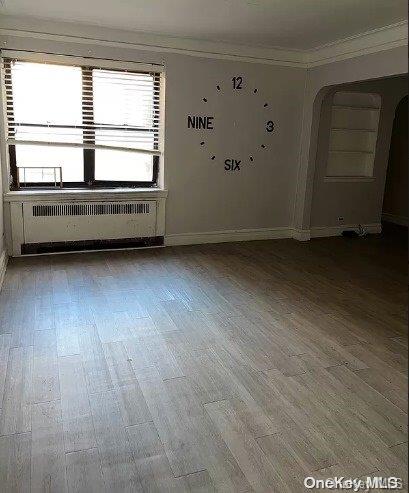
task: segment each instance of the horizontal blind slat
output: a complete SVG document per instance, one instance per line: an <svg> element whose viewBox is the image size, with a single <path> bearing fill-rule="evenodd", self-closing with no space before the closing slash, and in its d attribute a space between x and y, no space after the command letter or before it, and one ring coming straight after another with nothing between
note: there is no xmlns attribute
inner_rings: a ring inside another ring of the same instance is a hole
<svg viewBox="0 0 409 493"><path fill-rule="evenodd" d="M153 155L159 156L163 154L159 149L149 149L129 147L121 147L106 145L97 145L85 143L73 143L42 141L19 141L12 139L8 139L6 144L13 145L26 145L41 146L62 147L73 148L90 149L111 150L125 152L137 153Z"/></svg>

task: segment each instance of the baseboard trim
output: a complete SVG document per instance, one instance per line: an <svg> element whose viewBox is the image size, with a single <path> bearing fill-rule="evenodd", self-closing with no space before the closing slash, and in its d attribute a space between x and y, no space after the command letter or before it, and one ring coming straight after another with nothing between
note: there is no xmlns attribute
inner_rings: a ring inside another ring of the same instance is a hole
<svg viewBox="0 0 409 493"><path fill-rule="evenodd" d="M287 227L277 228L247 229L192 233L171 234L165 236L165 246L175 246L216 243L277 239L292 238L299 241L307 241L313 238L340 236L344 230L358 230L358 225L341 225L343 226L319 227L314 227L310 229L299 229ZM378 234L382 231L382 227L380 223L374 223L370 224L361 224L367 234Z"/></svg>
<svg viewBox="0 0 409 493"><path fill-rule="evenodd" d="M165 236L165 246L191 245L196 244L217 243L228 242L249 241L275 239L292 238L292 229L287 227L280 228L271 228L253 229L231 230L194 233L172 234Z"/></svg>
<svg viewBox="0 0 409 493"><path fill-rule="evenodd" d="M310 229L299 229L287 227L253 229L231 230L193 233L183 233L166 235L164 239L165 246L176 246L200 244L264 240L292 238L299 241L307 241L313 238L340 236L344 230L357 230L359 225L342 225L344 226L321 227L314 227ZM0 290L3 283L8 260L5 250L0 256ZM381 223L361 224L367 234L379 234L382 230Z"/></svg>
<svg viewBox="0 0 409 493"><path fill-rule="evenodd" d="M292 238L298 241L309 241L311 238L311 231L308 229L299 229L295 228L291 231L293 231Z"/></svg>
<svg viewBox="0 0 409 493"><path fill-rule="evenodd" d="M8 261L8 256L4 250L0 256L0 291L1 291L3 284Z"/></svg>
<svg viewBox="0 0 409 493"><path fill-rule="evenodd" d="M342 232L346 230L353 230L358 231L359 225L355 224L356 225L342 225L338 226L316 227L312 227L310 231L310 237L313 238L327 237L338 236L342 235ZM362 227L367 234L377 234L381 233L382 229L381 223L372 223L368 224L361 224Z"/></svg>
<svg viewBox="0 0 409 493"><path fill-rule="evenodd" d="M382 216L382 220L386 222L388 222L402 226L406 226L406 228L409 224L409 220L408 217L397 215L387 213L383 213Z"/></svg>

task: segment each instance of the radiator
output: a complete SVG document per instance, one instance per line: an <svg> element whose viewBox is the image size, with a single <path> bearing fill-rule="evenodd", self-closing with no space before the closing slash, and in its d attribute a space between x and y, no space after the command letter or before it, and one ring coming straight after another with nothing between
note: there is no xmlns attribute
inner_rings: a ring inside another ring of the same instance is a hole
<svg viewBox="0 0 409 493"><path fill-rule="evenodd" d="M126 246L128 241L130 247L132 241L158 238L158 204L156 200L140 200L136 201L101 201L43 202L24 202L20 204L22 216L20 248L12 248L16 254L33 253L40 253L44 251L53 251L52 246L56 247L54 251L66 251L86 249L115 248Z"/></svg>

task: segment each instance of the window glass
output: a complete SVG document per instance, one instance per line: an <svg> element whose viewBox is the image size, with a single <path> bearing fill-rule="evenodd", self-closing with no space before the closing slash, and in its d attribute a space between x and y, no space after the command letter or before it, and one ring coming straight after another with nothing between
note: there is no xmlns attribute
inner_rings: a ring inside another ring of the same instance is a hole
<svg viewBox="0 0 409 493"><path fill-rule="evenodd" d="M12 74L14 109L14 118L17 123L52 125L81 125L82 119L81 103L82 99L82 76L80 67L22 62L17 62L12 65Z"/></svg>
<svg viewBox="0 0 409 493"><path fill-rule="evenodd" d="M17 124L15 131L15 140L33 141L82 142L82 130L74 127L82 124L82 83L81 68L68 66L21 62L16 62L12 67L13 98L14 108L14 119ZM77 148L31 145L16 145L16 161L17 167L36 168L20 173L20 183L29 182L35 183L54 182L54 170L42 170L38 168L47 168L58 167L62 168L62 180L68 182L80 182L84 180L83 159L83 150Z"/></svg>
<svg viewBox="0 0 409 493"><path fill-rule="evenodd" d="M95 179L106 181L152 181L153 175L153 159L151 155L113 150L101 150L97 149L95 153Z"/></svg>
<svg viewBox="0 0 409 493"><path fill-rule="evenodd" d="M51 170L47 173L44 170L43 174L39 168L62 167L62 178L63 182L84 182L83 150L80 148L68 148L34 145L16 145L16 160L18 167L38 168L30 170L26 170L26 176L27 180L24 180L23 173L20 173L20 182L43 183L54 182L54 179L47 180L46 177L53 177Z"/></svg>

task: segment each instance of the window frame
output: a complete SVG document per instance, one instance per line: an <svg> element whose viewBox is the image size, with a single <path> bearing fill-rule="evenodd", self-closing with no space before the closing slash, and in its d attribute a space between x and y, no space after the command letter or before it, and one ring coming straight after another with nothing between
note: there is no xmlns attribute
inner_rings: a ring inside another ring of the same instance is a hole
<svg viewBox="0 0 409 493"><path fill-rule="evenodd" d="M102 61L98 59L87 59L69 56L63 56L35 53L30 53L26 56L18 52L9 52L3 49L0 57L17 59L22 62L43 62L80 67L82 74L82 84L84 88L85 77L91 75L92 81L92 70L102 68L120 72L153 73L160 76L160 91L159 116L160 122L155 121L152 128L159 140L154 145L154 151L158 151L158 155L152 155L152 181L95 180L95 149L83 149L83 159L84 181L76 182L62 182L62 189L101 189L130 188L157 188L159 184L160 167L163 154L161 150L163 139L160 131L163 119L163 86L162 79L163 67L159 65L148 65L135 62L119 62L107 60ZM28 189L33 190L56 189L54 182L26 182L18 187L18 169L16 155L16 144L6 144L8 148L10 179L10 190L15 191ZM89 118L89 107L87 113L85 104L87 97L82 90L82 125L91 124L94 131L100 127L94 127L93 114ZM92 142L88 138L87 143L95 144L95 134ZM141 128L140 132L146 132L149 128ZM100 129L110 128L105 125ZM155 98L154 91L151 97ZM87 82L89 88L89 78ZM82 142L85 143L84 136Z"/></svg>

